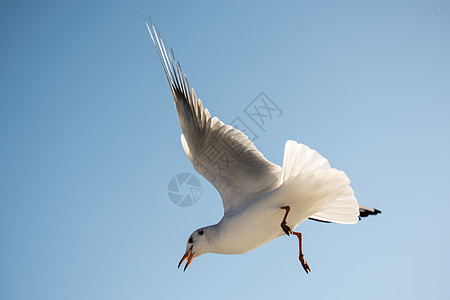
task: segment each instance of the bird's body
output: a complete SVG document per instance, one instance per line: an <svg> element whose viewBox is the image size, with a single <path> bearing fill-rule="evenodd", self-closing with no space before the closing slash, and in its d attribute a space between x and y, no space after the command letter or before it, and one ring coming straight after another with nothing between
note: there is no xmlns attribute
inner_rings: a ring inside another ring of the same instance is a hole
<svg viewBox="0 0 450 300"><path fill-rule="evenodd" d="M259 194L233 211L225 213L223 219L217 224L212 226L216 232L214 240L215 247L213 253L228 254L244 254L286 234L280 226L285 212L279 208L286 206L290 207L289 215L286 221L289 228L294 228L302 222L329 207L333 207L332 201L336 199L335 193L345 196L340 190L350 193L350 201L343 201L344 205L351 206L345 209L347 212L343 220L333 220L340 223L357 223L359 207L353 199L353 191L340 188L348 183L344 172L329 168L329 170L318 172L314 175L309 176L308 171L303 170L305 176L293 176L273 190ZM291 144L295 147L296 142L288 140L287 147ZM330 173L337 173L330 177Z"/></svg>
<svg viewBox="0 0 450 300"><path fill-rule="evenodd" d="M215 232L215 236L211 253L226 254L243 254L251 251L285 234L280 226L280 224L284 214L279 205L274 205L277 196L275 190L255 198L244 207L232 213L226 214L218 224L211 226Z"/></svg>
<svg viewBox="0 0 450 300"><path fill-rule="evenodd" d="M345 173L331 167L327 160L316 151L305 145L292 141L286 141L283 159L283 163L281 167L268 161L242 132L210 115L209 111L203 107L202 102L196 97L173 54L169 57L162 39L153 25L151 29L147 24L148 29L156 48L174 99L177 113L182 130L181 141L185 153L197 171L214 185L221 195L224 208L224 216L218 224L198 229L189 237L185 253L179 265L187 258L186 268L194 258L206 253L231 254L243 254L259 247L283 235L295 234L300 240L300 260L306 272L310 271L301 251L301 234L292 230L308 218L321 221L348 224L353 224L358 221L361 208L366 214L378 214L377 210L367 207L360 208L350 185L350 181Z"/></svg>

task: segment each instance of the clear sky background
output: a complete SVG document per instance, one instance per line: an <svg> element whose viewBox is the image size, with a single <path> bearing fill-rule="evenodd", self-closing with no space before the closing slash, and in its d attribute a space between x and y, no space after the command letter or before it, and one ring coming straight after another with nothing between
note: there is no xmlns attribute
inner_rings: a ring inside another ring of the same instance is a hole
<svg viewBox="0 0 450 300"><path fill-rule="evenodd" d="M450 3L446 1L381 1L228 1L224 3L182 1L2 1L0 5L0 160L0 299L387 299L449 299L450 195ZM294 139L313 147L350 176L358 202L381 209L383 213L354 225L325 224L309 221L296 228L304 234L304 253L313 273L306 275L299 262L296 237L282 237L245 255L231 256L209 254L196 259L185 273L175 267L184 253L187 237L196 228L218 222L224 213L218 192L199 175L204 190L198 203L185 209L170 203L166 187L173 176L184 171L196 174L180 145L180 130L171 95L150 38L141 15L150 15L179 59L190 82L211 113L227 123L244 114L244 109L262 90L285 112L269 123L265 132L257 131L256 147L270 160L281 165L285 140Z"/></svg>

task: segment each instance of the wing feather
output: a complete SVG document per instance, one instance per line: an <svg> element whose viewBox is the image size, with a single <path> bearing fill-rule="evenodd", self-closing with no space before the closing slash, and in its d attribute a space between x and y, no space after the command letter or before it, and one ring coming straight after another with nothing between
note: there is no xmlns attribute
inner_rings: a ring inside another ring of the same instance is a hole
<svg viewBox="0 0 450 300"><path fill-rule="evenodd" d="M267 160L257 149L244 133L234 128L230 125L226 125L216 117L211 118L209 111L203 107L201 100L197 98L195 91L190 88L187 78L182 72L180 64L176 60L172 50L170 57L167 53L165 45L159 33L152 23L151 27L147 23L147 27L158 54L174 99L176 110L182 130L181 143L186 154L196 170L216 187L222 198L225 213L230 212L258 194L276 188L279 184L281 168Z"/></svg>

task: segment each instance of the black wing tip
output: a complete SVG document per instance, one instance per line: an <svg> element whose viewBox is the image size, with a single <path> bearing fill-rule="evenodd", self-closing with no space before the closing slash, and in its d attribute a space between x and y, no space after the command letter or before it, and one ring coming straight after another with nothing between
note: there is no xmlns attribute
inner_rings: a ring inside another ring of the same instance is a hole
<svg viewBox="0 0 450 300"><path fill-rule="evenodd" d="M382 212L380 210L373 208L373 210L371 210L360 208L360 219L364 217L369 217L367 216L381 214Z"/></svg>

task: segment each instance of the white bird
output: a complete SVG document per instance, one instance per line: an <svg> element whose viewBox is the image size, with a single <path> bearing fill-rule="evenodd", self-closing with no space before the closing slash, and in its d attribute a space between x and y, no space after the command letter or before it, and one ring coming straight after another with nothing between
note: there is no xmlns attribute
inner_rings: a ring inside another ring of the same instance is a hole
<svg viewBox="0 0 450 300"><path fill-rule="evenodd" d="M188 239L185 253L179 263L178 268L186 260L184 271L195 258L207 253L230 254L243 254L253 250L281 236L295 234L299 240L299 259L307 274L310 270L302 251L302 233L292 231L301 223L307 219L344 224L355 224L361 216L380 213L374 208L359 206L350 185L350 180L344 172L331 167L329 162L316 151L307 146L291 140L286 141L282 167L272 163L265 158L243 132L223 123L216 117L211 117L189 85L188 81L173 53L169 55L162 38L153 24L145 23L157 51L173 96L182 131L181 142L184 150L197 172L206 178L219 192L223 200L224 215L220 223L195 230Z"/></svg>

